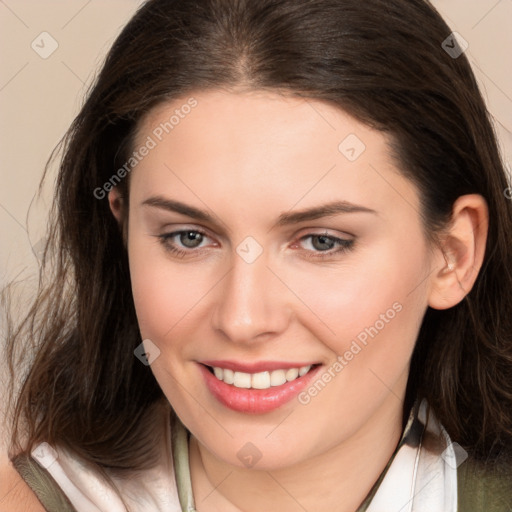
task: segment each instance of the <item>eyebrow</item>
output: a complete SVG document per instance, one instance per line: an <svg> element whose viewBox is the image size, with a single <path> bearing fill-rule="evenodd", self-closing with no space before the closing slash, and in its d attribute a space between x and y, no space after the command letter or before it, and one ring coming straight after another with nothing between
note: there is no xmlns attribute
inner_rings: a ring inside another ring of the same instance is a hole
<svg viewBox="0 0 512 512"><path fill-rule="evenodd" d="M276 224L278 226L283 226L321 218L346 213L367 213L378 214L375 210L359 205L354 204L347 201L334 201L320 206L292 212L287 212L280 215Z"/></svg>
<svg viewBox="0 0 512 512"><path fill-rule="evenodd" d="M141 204L173 212L179 213L197 220L214 223L214 217L208 212L175 200L170 199L159 196L154 196L145 200Z"/></svg>
<svg viewBox="0 0 512 512"><path fill-rule="evenodd" d="M335 201L320 206L291 212L286 212L280 215L275 225L278 226L284 226L345 213L365 213L378 214L375 210L346 201ZM181 202L159 196L153 196L143 201L141 204L173 212L179 213L194 219L206 222L215 223L214 216L208 212Z"/></svg>

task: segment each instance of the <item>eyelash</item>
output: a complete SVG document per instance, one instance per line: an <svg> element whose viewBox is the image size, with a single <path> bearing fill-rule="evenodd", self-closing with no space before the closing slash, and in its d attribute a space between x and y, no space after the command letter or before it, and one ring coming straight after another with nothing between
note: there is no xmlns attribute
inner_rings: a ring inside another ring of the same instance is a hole
<svg viewBox="0 0 512 512"><path fill-rule="evenodd" d="M300 238L294 245L309 238L322 236L327 238L337 244L338 248L334 250L322 251L314 251L306 250L305 258L312 259L324 259L353 250L355 241L353 240L339 238L325 233L310 233ZM208 237L207 233L199 229L186 229L160 235L156 235L165 250L178 257L183 258L191 254L198 255L202 253L202 249L194 249L186 250L178 248L174 243L170 242L171 239L181 234L190 232L199 234L204 237Z"/></svg>

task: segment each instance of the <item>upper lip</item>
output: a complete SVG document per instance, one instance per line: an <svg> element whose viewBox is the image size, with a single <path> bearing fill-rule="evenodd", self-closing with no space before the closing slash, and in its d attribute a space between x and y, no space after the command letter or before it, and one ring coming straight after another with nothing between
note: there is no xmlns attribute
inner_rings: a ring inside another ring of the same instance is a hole
<svg viewBox="0 0 512 512"><path fill-rule="evenodd" d="M282 369L297 368L317 364L311 361L307 362L296 362L274 361L242 362L230 360L206 360L204 361L199 361L201 364L212 367L217 367L245 373L257 373L265 371L272 371Z"/></svg>

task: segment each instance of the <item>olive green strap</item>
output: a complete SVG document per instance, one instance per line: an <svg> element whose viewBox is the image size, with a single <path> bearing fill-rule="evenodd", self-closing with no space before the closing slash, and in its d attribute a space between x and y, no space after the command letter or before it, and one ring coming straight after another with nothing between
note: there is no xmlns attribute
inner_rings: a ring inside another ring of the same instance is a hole
<svg viewBox="0 0 512 512"><path fill-rule="evenodd" d="M458 512L512 512L512 468L498 464L486 467L469 458L458 469Z"/></svg>
<svg viewBox="0 0 512 512"><path fill-rule="evenodd" d="M32 490L47 512L77 512L61 489L49 473L37 463L27 454L20 454L12 459L12 463L15 468L22 478Z"/></svg>

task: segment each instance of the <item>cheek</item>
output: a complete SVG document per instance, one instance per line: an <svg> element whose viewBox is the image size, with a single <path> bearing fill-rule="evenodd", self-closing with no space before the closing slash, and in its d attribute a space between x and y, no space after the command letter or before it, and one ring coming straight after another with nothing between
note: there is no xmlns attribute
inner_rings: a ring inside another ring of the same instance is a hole
<svg viewBox="0 0 512 512"><path fill-rule="evenodd" d="M341 355L352 348L357 351L354 341L363 348L369 347L373 340L380 340L371 358L384 351L409 354L413 347L427 305L425 278L428 273L428 262L422 238L418 237L407 245L396 241L373 245L372 250L352 255L335 267L306 267L301 271L289 272L287 279L295 293L308 308L302 308L301 324L308 326L310 331L337 355Z"/></svg>
<svg viewBox="0 0 512 512"><path fill-rule="evenodd" d="M314 414L321 426L314 425L325 434L326 441L339 438L341 424L346 435L355 432L369 416L390 396L401 396L405 389L410 359L426 307L426 279L428 262L423 245L419 242L403 250L394 249L403 246L391 244L374 251L368 256L359 258L353 265L340 266L337 270L325 269L312 275L305 272L296 275L294 283L297 293L308 306L300 320L331 352L331 358L323 374L305 390L298 400L306 406L304 414ZM330 411L328 417L322 411Z"/></svg>
<svg viewBox="0 0 512 512"><path fill-rule="evenodd" d="M142 337L154 339L156 343L163 341L201 300L212 285L208 279L208 274L204 270L170 261L166 256L165 250L157 239L148 241L143 235L136 235L129 237L128 249L132 290L137 316Z"/></svg>

